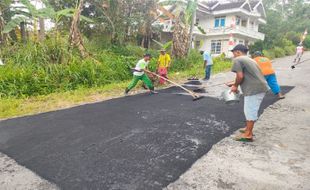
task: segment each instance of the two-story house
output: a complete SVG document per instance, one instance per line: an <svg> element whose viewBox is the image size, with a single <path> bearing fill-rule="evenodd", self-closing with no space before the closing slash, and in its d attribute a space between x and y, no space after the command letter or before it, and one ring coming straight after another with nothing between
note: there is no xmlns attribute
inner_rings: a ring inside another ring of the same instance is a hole
<svg viewBox="0 0 310 190"><path fill-rule="evenodd" d="M241 43L247 45L253 44L255 41L264 39L264 34L259 32L259 25L266 24L266 15L262 1L263 0L242 0L220 1L215 0L213 1L199 1L196 13L196 22L193 34L193 48L209 52L214 55L218 55L224 53L228 56L230 55L230 49L232 49L234 45ZM173 20L168 19L163 22L162 40L165 41L170 38L171 40L171 33L173 29Z"/></svg>
<svg viewBox="0 0 310 190"><path fill-rule="evenodd" d="M258 40L264 40L264 34L258 31L260 24L266 24L266 15L262 1L256 0L252 1L246 0L238 0L240 1L224 2L217 1L207 2L201 2L198 7L196 15L196 26L194 30L193 40L195 48L206 51L216 55L223 53L229 56L229 49L230 51L235 44L242 44L249 45Z"/></svg>

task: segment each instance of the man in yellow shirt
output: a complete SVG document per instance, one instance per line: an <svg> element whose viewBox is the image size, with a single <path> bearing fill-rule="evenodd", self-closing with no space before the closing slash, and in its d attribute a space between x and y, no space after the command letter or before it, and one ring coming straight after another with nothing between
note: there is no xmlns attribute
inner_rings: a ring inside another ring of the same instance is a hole
<svg viewBox="0 0 310 190"><path fill-rule="evenodd" d="M160 52L160 54L159 58L157 62L158 63L157 66L157 70L160 76L161 76L165 78L169 78L167 77L169 66L170 68L171 59L169 55L169 53L168 55L164 49L163 48ZM162 84L166 83L165 82L165 80L161 78L160 79L159 83Z"/></svg>

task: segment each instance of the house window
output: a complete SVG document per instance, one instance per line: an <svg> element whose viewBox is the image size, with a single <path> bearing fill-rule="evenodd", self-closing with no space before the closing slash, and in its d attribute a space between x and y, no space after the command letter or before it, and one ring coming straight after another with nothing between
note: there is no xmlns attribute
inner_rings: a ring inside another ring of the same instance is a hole
<svg viewBox="0 0 310 190"><path fill-rule="evenodd" d="M211 43L211 54L221 54L221 44L222 46L221 40L212 40Z"/></svg>
<svg viewBox="0 0 310 190"><path fill-rule="evenodd" d="M247 20L242 20L241 22L241 26L246 27L247 27Z"/></svg>
<svg viewBox="0 0 310 190"><path fill-rule="evenodd" d="M201 42L199 41L195 41L195 47L194 45L195 49L199 49L201 45Z"/></svg>
<svg viewBox="0 0 310 190"><path fill-rule="evenodd" d="M240 25L241 21L241 18L238 16L236 16L236 23L234 24L239 25Z"/></svg>
<svg viewBox="0 0 310 190"><path fill-rule="evenodd" d="M199 25L199 18L196 18L196 22L195 25Z"/></svg>
<svg viewBox="0 0 310 190"><path fill-rule="evenodd" d="M254 29L254 22L250 22L251 29Z"/></svg>
<svg viewBox="0 0 310 190"><path fill-rule="evenodd" d="M225 23L226 17L216 17L215 20L214 27L216 28L221 27L225 27Z"/></svg>

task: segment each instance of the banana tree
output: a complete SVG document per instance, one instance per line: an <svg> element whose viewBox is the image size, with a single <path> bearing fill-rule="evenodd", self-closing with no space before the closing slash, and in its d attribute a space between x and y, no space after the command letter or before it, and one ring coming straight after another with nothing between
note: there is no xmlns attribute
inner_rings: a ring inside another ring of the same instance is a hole
<svg viewBox="0 0 310 190"><path fill-rule="evenodd" d="M74 14L71 25L69 37L70 48L75 47L77 47L79 50L82 57L84 58L89 56L89 54L84 46L80 31L78 27L84 3L84 0L80 0Z"/></svg>
<svg viewBox="0 0 310 190"><path fill-rule="evenodd" d="M1 0L0 3L0 45L3 44L5 44L8 38L8 35L3 33L4 32L2 32L5 26L5 18L4 18L6 14L5 13L7 9L8 11L9 7L9 6L11 2L10 0Z"/></svg>
<svg viewBox="0 0 310 190"><path fill-rule="evenodd" d="M177 7L173 10L173 13L175 17L175 22L173 32L173 37L172 54L176 57L178 58L185 57L188 53L191 43L192 28L190 28L194 26L192 24L195 16L195 12L197 7L197 0L164 0L159 3L159 4L163 6L168 5L173 5Z"/></svg>
<svg viewBox="0 0 310 190"><path fill-rule="evenodd" d="M47 19L51 19L51 20L55 25L56 40L58 37L58 26L63 17L67 17L72 18L74 14L76 9L72 8L69 8L58 11L55 11L51 5L49 4L47 0L41 0L45 7L40 9L37 9L34 5L29 2L29 0L20 0L20 2L24 5L27 10L28 11L16 11L15 14L18 14L22 16L20 16L12 18L5 26L3 30L3 33L8 33L13 30L17 27L22 23L28 20ZM86 17L81 15L80 19L90 23L94 22L92 20ZM44 28L44 23L41 22L40 26ZM44 31L44 29L41 30Z"/></svg>

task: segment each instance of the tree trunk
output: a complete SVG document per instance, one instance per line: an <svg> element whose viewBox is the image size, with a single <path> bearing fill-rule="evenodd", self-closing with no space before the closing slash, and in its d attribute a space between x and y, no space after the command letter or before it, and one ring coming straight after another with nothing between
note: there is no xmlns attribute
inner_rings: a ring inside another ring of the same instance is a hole
<svg viewBox="0 0 310 190"><path fill-rule="evenodd" d="M22 42L25 43L26 43L27 39L26 29L25 24L26 26L25 22L21 22L20 24L21 38Z"/></svg>
<svg viewBox="0 0 310 190"><path fill-rule="evenodd" d="M39 28L40 26L39 35L39 41L42 42L45 38L45 23L43 18L39 18Z"/></svg>
<svg viewBox="0 0 310 190"><path fill-rule="evenodd" d="M79 31L78 27L80 19L80 16L83 8L84 0L80 0L77 10L76 10L72 20L69 37L70 48L77 47L79 50L82 57L84 58L89 56L89 54L86 50L85 46L84 46L80 31Z"/></svg>
<svg viewBox="0 0 310 190"><path fill-rule="evenodd" d="M179 16L176 19L176 20L173 33L173 38L172 53L175 57L180 58L182 58L186 56L188 51L189 35L189 30L187 26L183 23L181 17L182 19L184 15L185 14L181 12Z"/></svg>
<svg viewBox="0 0 310 190"><path fill-rule="evenodd" d="M5 38L3 33L2 32L3 30L5 25L4 20L1 15L2 15L0 10L0 45L4 44L5 42Z"/></svg>
<svg viewBox="0 0 310 190"><path fill-rule="evenodd" d="M197 9L195 8L192 14L192 17L190 29L189 39L188 50L187 55L188 55L191 48L192 48L193 38L193 31L195 26L196 18L196 11ZM197 0L194 2L197 3Z"/></svg>

